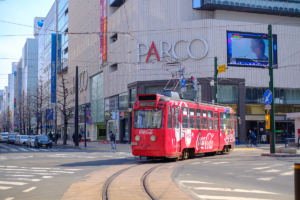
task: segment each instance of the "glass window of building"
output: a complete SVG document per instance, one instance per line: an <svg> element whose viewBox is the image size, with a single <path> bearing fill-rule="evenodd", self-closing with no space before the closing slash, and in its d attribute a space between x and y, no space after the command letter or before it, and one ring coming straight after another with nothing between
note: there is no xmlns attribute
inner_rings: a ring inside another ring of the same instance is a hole
<svg viewBox="0 0 300 200"><path fill-rule="evenodd" d="M103 88L103 73L99 73L91 78L91 111L92 121L93 123L98 122L103 122L105 121L104 116L104 107Z"/></svg>
<svg viewBox="0 0 300 200"><path fill-rule="evenodd" d="M219 84L218 87L218 102L229 103L238 103L238 86L236 85L223 85Z"/></svg>
<svg viewBox="0 0 300 200"><path fill-rule="evenodd" d="M136 100L136 90L134 89L130 89L130 106L133 107L133 105Z"/></svg>
<svg viewBox="0 0 300 200"><path fill-rule="evenodd" d="M127 108L128 106L128 92L124 92L126 93L119 94L119 108Z"/></svg>

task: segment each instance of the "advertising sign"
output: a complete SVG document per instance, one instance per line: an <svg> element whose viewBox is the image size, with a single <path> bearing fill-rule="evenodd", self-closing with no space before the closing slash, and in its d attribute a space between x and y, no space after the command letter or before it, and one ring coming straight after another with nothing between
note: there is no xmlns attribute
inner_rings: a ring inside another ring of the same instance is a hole
<svg viewBox="0 0 300 200"><path fill-rule="evenodd" d="M103 22L103 61L106 61L107 59L107 11L106 0L104 0L103 11L103 19L104 17Z"/></svg>
<svg viewBox="0 0 300 200"><path fill-rule="evenodd" d="M269 64L269 60L268 55L269 57L268 42L268 35L259 33L240 32L234 31L227 31L227 66L232 66L255 67L267 67ZM273 35L273 63L274 67L277 67L277 35Z"/></svg>
<svg viewBox="0 0 300 200"><path fill-rule="evenodd" d="M226 65L221 65L219 66L218 67L218 72L219 74L225 72L226 72Z"/></svg>
<svg viewBox="0 0 300 200"><path fill-rule="evenodd" d="M100 66L103 62L103 27L104 29L103 24L103 12L104 0L100 0Z"/></svg>
<svg viewBox="0 0 300 200"><path fill-rule="evenodd" d="M87 116L86 116L88 120L87 123L89 125L93 124L92 123L92 118L90 114L91 114L91 110L87 110Z"/></svg>
<svg viewBox="0 0 300 200"><path fill-rule="evenodd" d="M56 103L56 34L52 33L51 37L52 41L51 42L51 103Z"/></svg>

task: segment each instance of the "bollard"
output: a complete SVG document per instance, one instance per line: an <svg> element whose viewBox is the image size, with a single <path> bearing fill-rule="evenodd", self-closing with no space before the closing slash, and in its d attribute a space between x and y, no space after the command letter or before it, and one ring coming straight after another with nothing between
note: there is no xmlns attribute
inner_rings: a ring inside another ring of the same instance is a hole
<svg viewBox="0 0 300 200"><path fill-rule="evenodd" d="M103 141L103 145L105 143L104 139Z"/></svg>
<svg viewBox="0 0 300 200"><path fill-rule="evenodd" d="M295 200L300 200L300 163L295 163L294 166L294 184L295 196Z"/></svg>

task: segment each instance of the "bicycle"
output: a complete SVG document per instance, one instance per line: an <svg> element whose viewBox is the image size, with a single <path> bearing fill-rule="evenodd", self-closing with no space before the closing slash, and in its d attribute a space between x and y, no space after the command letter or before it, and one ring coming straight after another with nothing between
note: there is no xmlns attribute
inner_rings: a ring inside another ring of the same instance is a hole
<svg viewBox="0 0 300 200"><path fill-rule="evenodd" d="M255 147L260 147L261 144L259 140L257 139L255 142L257 143L252 143L254 142L250 139L248 139L246 143L247 148L248 147L252 147L252 145L257 146Z"/></svg>

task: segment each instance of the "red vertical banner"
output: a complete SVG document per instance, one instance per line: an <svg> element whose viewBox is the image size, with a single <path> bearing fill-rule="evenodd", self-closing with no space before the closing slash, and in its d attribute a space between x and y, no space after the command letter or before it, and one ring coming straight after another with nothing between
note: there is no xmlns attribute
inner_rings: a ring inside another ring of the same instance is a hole
<svg viewBox="0 0 300 200"><path fill-rule="evenodd" d="M103 61L106 61L107 59L107 8L106 1L108 0L104 0L103 11L103 19L104 17L103 26Z"/></svg>
<svg viewBox="0 0 300 200"><path fill-rule="evenodd" d="M103 37L104 39L103 35L104 31L103 32L104 27L103 24L104 26L103 21L103 10L104 4L103 6L104 0L100 0L100 64L104 63L103 62Z"/></svg>

